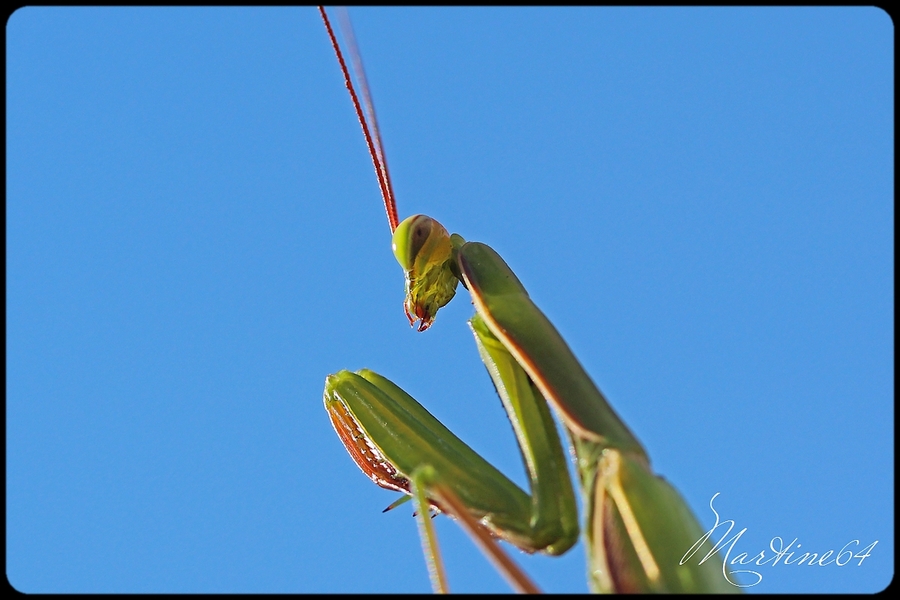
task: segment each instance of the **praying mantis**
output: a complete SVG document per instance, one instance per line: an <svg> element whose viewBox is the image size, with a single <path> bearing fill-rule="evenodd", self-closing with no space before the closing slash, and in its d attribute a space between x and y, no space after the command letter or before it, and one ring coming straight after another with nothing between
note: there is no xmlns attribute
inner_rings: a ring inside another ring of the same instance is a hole
<svg viewBox="0 0 900 600"><path fill-rule="evenodd" d="M342 26L362 99L358 94L325 9L318 8L343 74L372 159L393 238L393 252L404 271L406 292L404 307L409 323L422 333L431 326L438 311L454 297L460 284L470 293L476 313L469 322L479 352L508 415L525 463L531 494L525 492L453 434L415 400L389 380L369 370L339 372L326 377L324 404L335 430L356 465L379 486L405 494L398 503L413 499L432 586L437 593L449 591L431 520L432 513L447 513L465 529L518 592L540 591L498 545L498 537L524 551L560 555L575 545L581 531L587 550L587 576L590 589L597 592L734 592L717 561L681 560L705 534L680 494L652 470L646 451L587 374L559 333L534 303L506 262L489 246L451 234L433 218L418 214L400 221L368 87L348 21ZM551 409L563 423L576 466L584 515L580 527L576 499L568 474L566 454L551 415ZM698 554L714 553L707 542Z"/></svg>

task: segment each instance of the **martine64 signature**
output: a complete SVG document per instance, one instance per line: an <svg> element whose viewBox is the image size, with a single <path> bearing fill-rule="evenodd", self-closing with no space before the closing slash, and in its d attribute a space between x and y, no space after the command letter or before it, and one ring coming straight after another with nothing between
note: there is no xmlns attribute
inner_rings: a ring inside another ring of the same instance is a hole
<svg viewBox="0 0 900 600"><path fill-rule="evenodd" d="M730 558L737 542L748 529L743 528L731 538L727 539L735 525L734 519L720 521L719 514L713 506L714 501L720 494L716 493L711 499L709 505L715 516L715 525L696 541L681 559L680 564L684 565L689 561L720 526L728 525L727 529L719 540L705 556L698 562L702 564L724 548L722 563L723 576L730 584L741 588L752 587L760 583L764 577L759 571L748 569L729 569L729 565L733 566L738 565L774 566L780 563L786 565L802 565L823 567L833 565L844 566L858 558L858 567L870 556L878 541L877 539L861 549L861 541L856 539L847 542L835 555L833 548L821 553L805 551L794 559L794 554L799 553L802 546L797 537L785 545L785 539L779 536L773 537L769 545L771 552L768 556L764 549L752 556L746 552L741 552ZM741 584L734 580L733 576L739 573L744 573L755 578L751 583Z"/></svg>

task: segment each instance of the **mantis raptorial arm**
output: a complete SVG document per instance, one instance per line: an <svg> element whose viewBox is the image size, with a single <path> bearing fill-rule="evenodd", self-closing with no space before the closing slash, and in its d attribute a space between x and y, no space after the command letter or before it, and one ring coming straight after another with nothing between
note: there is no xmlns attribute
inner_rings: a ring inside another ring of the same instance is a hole
<svg viewBox="0 0 900 600"><path fill-rule="evenodd" d="M578 533L577 516L571 484L559 489L549 484L556 477L569 477L555 430L550 430L555 442L550 449L559 451L528 457L535 466L533 481L546 473L538 492L531 498L461 441L408 395L387 380L370 371L363 370L358 373L343 371L329 377L326 382L325 403L336 430L360 468L381 487L407 492L415 498L429 571L436 591L446 591L446 583L428 513L430 506L456 517L494 559L500 561L513 584L523 591L537 591L523 574L508 574L519 568L484 545L491 543L491 536L503 538L528 551L542 551L553 554L565 551L575 543ZM518 406L536 403L527 397L513 400Z"/></svg>
<svg viewBox="0 0 900 600"><path fill-rule="evenodd" d="M565 456L547 405L522 369L476 315L471 322L480 350L513 425L528 472L533 495L528 495L466 445L405 392L388 380L367 369L357 372L342 371L326 379L325 404L336 430L356 463L374 481L383 487L412 494L411 480L426 467L430 475L422 481L431 503L441 510L446 509L440 499L427 490L429 484L445 486L466 508L466 512L494 535L530 552L541 551L550 554L564 553L577 541L578 529L574 492L569 481Z"/></svg>
<svg viewBox="0 0 900 600"><path fill-rule="evenodd" d="M568 429L575 453L585 509L585 536L589 565L589 581L593 590L600 592L734 592L739 590L728 583L716 561L681 565L681 559L704 532L679 493L663 479L652 472L646 453L581 366L556 329L530 299L523 286L499 255L485 244L468 243L458 251L458 267L479 315L531 378ZM712 548L707 544L704 555Z"/></svg>

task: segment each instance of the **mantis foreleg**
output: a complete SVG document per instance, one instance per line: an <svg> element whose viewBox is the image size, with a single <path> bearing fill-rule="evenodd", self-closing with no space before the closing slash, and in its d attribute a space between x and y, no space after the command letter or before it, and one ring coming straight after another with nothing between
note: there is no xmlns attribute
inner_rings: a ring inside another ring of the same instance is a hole
<svg viewBox="0 0 900 600"><path fill-rule="evenodd" d="M495 251L483 244L467 243L459 249L458 263L461 276L486 327L501 341L555 409L570 434L576 458L586 512L585 535L589 564L589 581L596 592L733 592L738 590L727 582L716 562L680 564L685 553L703 534L701 527L677 491L662 478L653 473L646 452L605 399L546 316L534 305L521 283ZM712 547L708 542L704 554Z"/></svg>
<svg viewBox="0 0 900 600"><path fill-rule="evenodd" d="M476 315L471 322L479 350L509 415L526 464L532 491L530 497L468 447L405 392L383 377L365 369L357 374L344 371L328 377L326 384L325 402L335 428L359 466L374 481L383 487L409 493L417 497L419 518L429 520L421 498L464 521L469 518L498 538L504 539L529 552L540 551L550 554L562 554L577 541L578 527L574 495L566 466L566 458L546 402L516 361ZM429 522L420 522L426 554L435 589L445 589ZM523 576L513 575L523 591L535 591ZM484 548L497 561L505 561L490 548ZM468 526L477 537L480 533Z"/></svg>

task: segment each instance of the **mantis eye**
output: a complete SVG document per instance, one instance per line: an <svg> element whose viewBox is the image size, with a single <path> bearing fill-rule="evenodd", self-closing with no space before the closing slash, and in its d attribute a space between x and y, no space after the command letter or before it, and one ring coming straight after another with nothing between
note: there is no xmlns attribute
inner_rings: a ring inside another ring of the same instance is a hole
<svg viewBox="0 0 900 600"><path fill-rule="evenodd" d="M404 271L410 271L418 255L426 243L434 228L435 221L431 218L424 215L414 215L406 219L399 224L393 235L392 246L394 254Z"/></svg>

